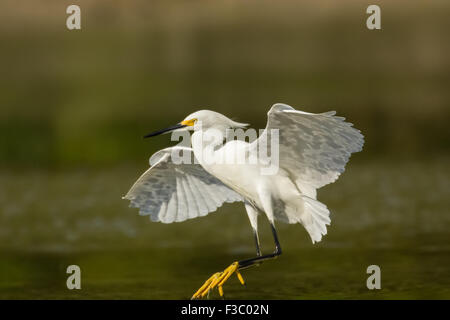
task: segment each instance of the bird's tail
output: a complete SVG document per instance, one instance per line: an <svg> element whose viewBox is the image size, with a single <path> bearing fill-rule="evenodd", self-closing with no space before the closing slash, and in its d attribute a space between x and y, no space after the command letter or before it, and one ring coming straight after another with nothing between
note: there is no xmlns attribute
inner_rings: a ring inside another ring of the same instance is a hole
<svg viewBox="0 0 450 320"><path fill-rule="evenodd" d="M288 201L284 201L284 205L277 207L275 218L278 220L289 223L301 223L305 228L310 236L313 243L321 241L323 235L327 235L327 230L326 226L330 224L331 221L329 217L330 213L326 205L310 197L303 195L299 197L291 197Z"/></svg>
<svg viewBox="0 0 450 320"><path fill-rule="evenodd" d="M327 230L326 226L331 224L330 216L329 218L330 213L327 207L322 203L316 200L306 196L302 196L304 204L304 212L301 217L300 221L303 225L309 234L311 238L313 243L321 241L322 236L327 234Z"/></svg>

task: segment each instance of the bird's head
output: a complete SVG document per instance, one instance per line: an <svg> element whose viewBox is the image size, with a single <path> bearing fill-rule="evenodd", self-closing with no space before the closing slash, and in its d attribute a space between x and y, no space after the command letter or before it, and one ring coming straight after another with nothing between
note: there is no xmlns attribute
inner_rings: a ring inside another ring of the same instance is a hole
<svg viewBox="0 0 450 320"><path fill-rule="evenodd" d="M236 122L221 114L220 113L208 110L200 110L189 115L182 121L177 124L164 129L153 132L146 135L143 137L145 138L154 136L175 131L187 131L206 130L211 128L215 128L223 130L229 129L240 128L245 128L249 124Z"/></svg>

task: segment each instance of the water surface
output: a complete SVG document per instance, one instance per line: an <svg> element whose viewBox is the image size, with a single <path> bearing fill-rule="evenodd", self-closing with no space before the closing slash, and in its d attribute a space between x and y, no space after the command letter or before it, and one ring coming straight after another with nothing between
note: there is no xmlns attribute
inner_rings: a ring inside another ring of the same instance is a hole
<svg viewBox="0 0 450 320"><path fill-rule="evenodd" d="M0 176L0 299L187 299L213 272L220 271L234 261L254 255L252 232L242 204L228 204L206 217L168 225L150 222L148 218L140 216L121 199L140 172L137 168L126 167L106 170L36 171L1 171ZM277 224L283 252L281 258L242 272L247 284L243 288L234 276L224 286L226 296L235 299L371 299L450 298L449 172L447 158L417 162L386 161L349 165L347 172L335 183L319 191L319 199L327 204L332 214L332 223L321 243L313 245L302 226ZM66 266L78 264L82 271L82 289L70 291L66 287ZM373 264L380 265L382 274L382 289L370 291L366 286L366 267ZM263 250L270 253L273 249L269 226L262 218L260 228ZM218 297L215 291L211 297Z"/></svg>

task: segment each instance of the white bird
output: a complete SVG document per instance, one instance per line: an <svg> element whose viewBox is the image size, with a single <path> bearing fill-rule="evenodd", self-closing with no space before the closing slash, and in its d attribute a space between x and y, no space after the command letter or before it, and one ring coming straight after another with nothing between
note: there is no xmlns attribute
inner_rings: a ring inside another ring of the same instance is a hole
<svg viewBox="0 0 450 320"><path fill-rule="evenodd" d="M225 202L244 202L254 235L256 246L256 257L235 262L222 272L215 273L191 298L200 298L208 294L216 286L223 297L222 285L235 272L243 285L245 283L238 271L282 254L275 227L275 220L290 223L299 223L303 225L314 243L320 241L327 232L326 226L330 224L329 209L316 199L316 190L335 181L343 171L351 153L361 151L364 143L364 136L342 117L336 117L334 111L316 114L299 111L287 105L278 103L272 106L268 114L267 126L258 139L251 142L233 140L217 146L217 141L223 142L229 129L245 128L247 124L236 122L217 112L206 110L202 110L191 114L177 125L146 135L148 137L172 131L194 131L191 137L192 148L176 146L158 151L150 159L151 166L135 183L124 198L131 201L130 206L138 208L141 215L149 215L152 221L167 223L178 222L206 215L216 210ZM258 236L257 218L260 212L264 212L270 223L275 243L275 252L262 256ZM261 145L278 152L277 170L270 174L263 174L263 169L268 167L260 159L259 149ZM234 161L222 162L216 160L226 158L235 160L241 156L255 160L238 163ZM175 155L183 155L184 159L195 159L190 163L182 163ZM213 132L214 139L205 139L207 132Z"/></svg>

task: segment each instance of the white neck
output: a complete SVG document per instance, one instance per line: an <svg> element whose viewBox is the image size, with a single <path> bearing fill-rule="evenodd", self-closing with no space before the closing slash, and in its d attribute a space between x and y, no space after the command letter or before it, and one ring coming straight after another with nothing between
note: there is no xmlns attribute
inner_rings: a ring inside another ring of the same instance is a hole
<svg viewBox="0 0 450 320"><path fill-rule="evenodd" d="M195 157L196 157L200 164L204 165L207 164L211 164L215 156L217 149L223 146L223 142L225 138L226 128L212 128L204 130L198 130L193 133L191 138L191 142Z"/></svg>

